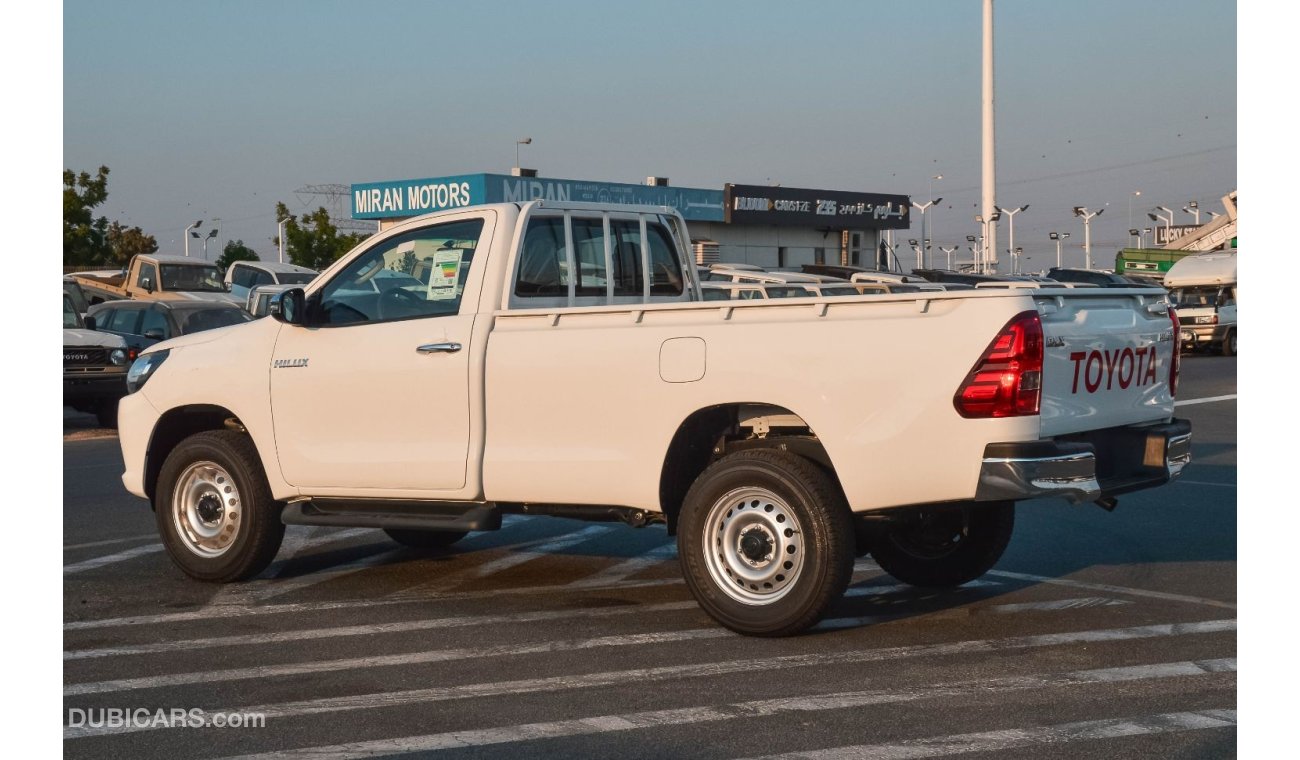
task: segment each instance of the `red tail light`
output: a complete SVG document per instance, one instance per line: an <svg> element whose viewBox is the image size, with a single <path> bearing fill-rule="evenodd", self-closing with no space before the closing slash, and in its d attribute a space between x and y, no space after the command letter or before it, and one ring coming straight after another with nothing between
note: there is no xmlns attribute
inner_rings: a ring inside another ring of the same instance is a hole
<svg viewBox="0 0 1300 760"><path fill-rule="evenodd" d="M1175 310L1172 306L1168 309L1173 328L1173 343L1169 382L1169 391L1172 398L1176 395L1178 379L1180 370L1181 336L1180 323Z"/></svg>
<svg viewBox="0 0 1300 760"><path fill-rule="evenodd" d="M1012 318L994 339L969 373L953 398L957 412L967 418L989 418L1037 415L1040 408L1044 351L1044 339L1040 317L1036 311L1024 311Z"/></svg>

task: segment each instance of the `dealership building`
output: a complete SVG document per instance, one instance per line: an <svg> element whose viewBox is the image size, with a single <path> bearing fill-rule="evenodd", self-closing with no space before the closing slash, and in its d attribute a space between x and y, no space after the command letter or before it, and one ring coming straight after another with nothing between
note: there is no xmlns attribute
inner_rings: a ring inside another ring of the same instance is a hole
<svg viewBox="0 0 1300 760"><path fill-rule="evenodd" d="M478 174L352 184L351 193L354 219L376 220L381 230L423 213L493 203L539 200L672 206L687 220L697 263L740 262L772 267L817 263L874 266L881 251L881 239L891 231L910 227L910 198L905 195L731 184L715 189L672 187L665 178L651 177L643 184L618 183L538 177L526 169L510 175Z"/></svg>

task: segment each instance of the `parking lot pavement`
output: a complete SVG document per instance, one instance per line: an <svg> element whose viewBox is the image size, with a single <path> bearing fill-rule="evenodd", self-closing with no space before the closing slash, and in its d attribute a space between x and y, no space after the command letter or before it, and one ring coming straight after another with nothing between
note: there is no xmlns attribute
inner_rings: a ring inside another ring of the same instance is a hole
<svg viewBox="0 0 1300 760"><path fill-rule="evenodd" d="M115 440L65 442L65 754L70 757L358 757L438 752L452 756L585 757L924 757L982 752L1010 758L1073 757L1223 756L1236 752L1236 401L1186 402L1235 394L1235 358L1191 357L1184 362L1179 414L1194 421L1194 461L1179 484L1123 497L1116 512L1046 501L1020 507L1011 548L993 572L963 588L935 593L898 585L868 559L860 560L849 592L818 630L790 639L744 638L720 629L694 604L677 570L672 539L659 527L641 529L513 516L499 532L472 535L449 551L425 553L399 547L376 530L290 528L278 559L261 577L245 584L216 586L187 581L165 558L147 505L123 492ZM260 714L265 727L167 727L144 720L162 711L196 709L209 716ZM101 708L144 709L133 725L105 725Z"/></svg>

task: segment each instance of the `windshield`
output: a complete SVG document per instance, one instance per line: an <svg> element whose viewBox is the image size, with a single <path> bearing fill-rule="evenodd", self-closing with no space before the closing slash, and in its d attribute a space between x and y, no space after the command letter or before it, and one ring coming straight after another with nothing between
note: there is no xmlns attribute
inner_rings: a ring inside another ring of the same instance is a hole
<svg viewBox="0 0 1300 760"><path fill-rule="evenodd" d="M78 284L74 282L64 281L63 285L66 296L72 299L74 309L79 313L85 313L89 307L83 291Z"/></svg>
<svg viewBox="0 0 1300 760"><path fill-rule="evenodd" d="M226 290L220 270L214 265L195 265L163 264L161 268L161 289L167 291L216 292L225 292Z"/></svg>
<svg viewBox="0 0 1300 760"><path fill-rule="evenodd" d="M1174 306L1199 307L1209 307L1215 305L1218 292L1217 286L1196 286L1192 287L1176 288L1170 291L1169 297Z"/></svg>
<svg viewBox="0 0 1300 760"><path fill-rule="evenodd" d="M63 327L75 329L83 326L79 315L74 306L70 297L65 294L63 301Z"/></svg>
<svg viewBox="0 0 1300 760"><path fill-rule="evenodd" d="M254 318L241 308L226 308L176 309L174 315L180 326L181 333L186 335L250 321Z"/></svg>
<svg viewBox="0 0 1300 760"><path fill-rule="evenodd" d="M316 277L316 273L301 273L287 272L277 274L276 276L279 284L288 284L295 285L308 284Z"/></svg>

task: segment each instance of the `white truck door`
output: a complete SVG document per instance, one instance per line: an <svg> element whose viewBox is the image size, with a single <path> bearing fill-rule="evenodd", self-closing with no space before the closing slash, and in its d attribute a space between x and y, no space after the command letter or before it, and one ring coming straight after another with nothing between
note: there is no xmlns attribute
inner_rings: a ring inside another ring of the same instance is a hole
<svg viewBox="0 0 1300 760"><path fill-rule="evenodd" d="M334 272L308 295L307 325L284 325L273 352L270 384L277 453L283 477L290 484L321 496L377 490L434 491L459 489L465 485L470 425L469 369L476 294L463 297L476 249L485 258L494 215L490 210L384 237Z"/></svg>

